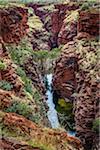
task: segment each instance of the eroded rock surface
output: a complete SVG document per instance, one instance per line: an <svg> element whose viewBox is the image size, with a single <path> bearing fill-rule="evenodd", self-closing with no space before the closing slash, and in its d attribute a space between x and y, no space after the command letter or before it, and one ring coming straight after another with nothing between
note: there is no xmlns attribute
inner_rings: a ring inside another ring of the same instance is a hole
<svg viewBox="0 0 100 150"><path fill-rule="evenodd" d="M99 36L98 29L99 29L98 24L99 19L98 16L98 12L99 11L95 10L92 12L84 11L79 13L79 20L77 20L77 29L75 26L75 31L77 31L71 40L71 42L68 42L67 37L65 41L67 44L63 46L62 52L60 58L56 61L54 69L53 84L54 88L54 92L55 92L62 98L69 100L74 100L75 116L76 127L77 135L81 140L85 148L85 149L89 150L97 144L98 146L98 142L95 144L93 139L97 139L98 135L94 130L93 132L93 123L97 115L98 111L98 101L99 97L98 90L98 80L99 76L97 71L99 66L98 61L98 43L95 38ZM92 23L93 25L93 33L92 30ZM69 33L72 35L71 31ZM76 96L73 94L76 93ZM85 20L88 19L87 21ZM74 36L77 35L76 37Z"/></svg>
<svg viewBox="0 0 100 150"><path fill-rule="evenodd" d="M1 28L0 31L0 35L5 43L18 43L21 39L22 37L26 35L28 27L27 23L28 19L28 10L24 8L20 7L10 7L8 8L3 8L1 9L0 7L0 24Z"/></svg>
<svg viewBox="0 0 100 150"><path fill-rule="evenodd" d="M1 138L0 141L0 149L3 150L21 150L19 149L28 150L42 150L39 148L33 148L25 143L26 142L19 142L14 139L5 138Z"/></svg>
<svg viewBox="0 0 100 150"><path fill-rule="evenodd" d="M45 94L46 90L45 87L41 74L38 69L38 65L34 62L32 57L29 58L29 60L28 58L24 64L24 68L27 75L32 81L34 84L38 89L41 93L41 94Z"/></svg>
<svg viewBox="0 0 100 150"><path fill-rule="evenodd" d="M47 128L42 128L37 125L34 123L28 120L23 117L13 113L9 113L3 114L3 112L0 116L0 120L2 118L4 126L2 129L2 130L5 134L5 135L10 131L14 131L15 135L13 138L17 136L17 135L21 136L21 138L26 144L26 148L28 148L27 144L29 143L31 144L29 145L34 145L36 142L38 146L36 147L42 146L43 148L46 147L51 149L52 150L74 150L72 149L79 150L83 150L83 149L80 142L77 138L73 137L67 135L66 132L57 130L55 131L51 129L51 130ZM2 144L2 147L4 142L6 143L6 140L5 140L2 142L0 142L1 146ZM24 146L19 143L19 145L21 148ZM8 140L8 146L10 146L11 145ZM9 134L9 138L11 135L12 134ZM12 143L12 148L14 147ZM29 150L31 149L31 146L29 148ZM34 148L31 150L35 150L35 148ZM4 132L5 130L6 128L6 132ZM18 146L17 144L14 145ZM27 137L29 138L24 138ZM6 144L4 145L6 146Z"/></svg>
<svg viewBox="0 0 100 150"><path fill-rule="evenodd" d="M54 92L56 92L59 96L60 97L65 99L66 98L70 99L71 101L71 96L74 92L77 86L76 80L75 77L75 71L79 70L78 69L77 60L77 54L75 57L74 52L75 51L73 43L75 42L70 42L70 43L63 48L66 49L66 51L62 50L62 52L60 58L59 57L55 64L54 72L53 81Z"/></svg>
<svg viewBox="0 0 100 150"><path fill-rule="evenodd" d="M21 93L23 96L23 90L22 92L23 84L23 83L20 79L16 73L14 63L12 62L10 57L6 49L2 43L0 43L0 53L1 51L0 56L0 60L4 62L6 64L6 68L4 70L0 70L1 81L2 80L4 80L11 83L13 87L12 92L13 92L17 95L20 95L21 97Z"/></svg>

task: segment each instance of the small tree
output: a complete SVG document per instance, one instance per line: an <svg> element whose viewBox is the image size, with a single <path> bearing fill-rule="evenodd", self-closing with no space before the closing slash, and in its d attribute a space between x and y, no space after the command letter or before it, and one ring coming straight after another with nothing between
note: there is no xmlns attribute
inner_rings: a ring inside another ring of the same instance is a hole
<svg viewBox="0 0 100 150"><path fill-rule="evenodd" d="M48 51L44 50L39 50L41 51L34 51L33 53L33 57L36 62L38 62L40 71L41 71L42 75L43 77L46 72L46 68L45 70L46 66L46 60L48 57Z"/></svg>

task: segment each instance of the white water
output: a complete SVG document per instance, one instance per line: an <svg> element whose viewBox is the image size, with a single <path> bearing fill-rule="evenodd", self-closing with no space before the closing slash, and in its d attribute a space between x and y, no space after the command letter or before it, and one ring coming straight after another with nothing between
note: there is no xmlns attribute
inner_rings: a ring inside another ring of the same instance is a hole
<svg viewBox="0 0 100 150"><path fill-rule="evenodd" d="M48 112L47 113L48 118L51 124L52 128L60 128L61 127L59 122L57 112L55 108L55 104L53 102L53 96L51 84L52 84L52 74L47 74L46 79L47 77L48 87L49 87L46 93L48 99L47 100L47 104L49 108ZM68 134L72 136L75 136L75 132L73 131L67 131L67 135Z"/></svg>
<svg viewBox="0 0 100 150"><path fill-rule="evenodd" d="M57 111L55 110L55 106L53 102L53 95L51 86L52 82L52 74L49 74L45 77L47 77L48 83L49 88L46 93L47 97L48 97L47 104L49 108L48 113L47 111L48 118L51 124L52 128L59 128L60 126L59 119L58 121Z"/></svg>

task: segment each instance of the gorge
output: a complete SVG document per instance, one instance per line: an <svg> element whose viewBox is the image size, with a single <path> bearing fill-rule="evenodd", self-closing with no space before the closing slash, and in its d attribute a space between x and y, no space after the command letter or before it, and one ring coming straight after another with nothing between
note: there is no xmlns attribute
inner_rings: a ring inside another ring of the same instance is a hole
<svg viewBox="0 0 100 150"><path fill-rule="evenodd" d="M96 0L89 0L83 1L73 0L43 1L25 0L13 1L11 0L5 1L0 0L0 150L21 150L19 149L28 150L99 150L99 128L100 124L99 113L99 90L100 86L99 69L99 2Z"/></svg>

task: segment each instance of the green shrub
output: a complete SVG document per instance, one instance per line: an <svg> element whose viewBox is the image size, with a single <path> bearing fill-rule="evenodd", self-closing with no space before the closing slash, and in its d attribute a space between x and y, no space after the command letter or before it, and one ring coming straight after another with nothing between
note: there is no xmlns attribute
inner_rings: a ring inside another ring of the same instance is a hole
<svg viewBox="0 0 100 150"><path fill-rule="evenodd" d="M40 95L38 91L36 91L33 96L36 101L40 100Z"/></svg>
<svg viewBox="0 0 100 150"><path fill-rule="evenodd" d="M86 10L93 7L93 5L97 3L97 1L95 0L88 0L84 2L83 3L81 7L81 10Z"/></svg>
<svg viewBox="0 0 100 150"><path fill-rule="evenodd" d="M7 47L11 56L11 57L14 62L15 63L19 65L22 65L26 59L28 57L32 54L33 50L32 52L32 48L29 42L28 43L28 39L23 39L18 46L12 45L7 45Z"/></svg>
<svg viewBox="0 0 100 150"><path fill-rule="evenodd" d="M100 119L98 118L96 118L93 123L93 128L92 129L98 133L99 133L100 121Z"/></svg>
<svg viewBox="0 0 100 150"><path fill-rule="evenodd" d="M26 104L22 102L15 101L15 103L14 101L10 107L6 109L6 112L11 112L16 113L20 115L22 115L27 118L32 114L32 109Z"/></svg>
<svg viewBox="0 0 100 150"><path fill-rule="evenodd" d="M58 99L58 104L62 110L69 114L71 114L73 109L73 104L69 102L67 102L62 98L60 99Z"/></svg>
<svg viewBox="0 0 100 150"><path fill-rule="evenodd" d="M61 49L63 47L58 47L60 48L55 48L51 50L53 51L50 51L49 56L51 59L55 59L56 58L60 55Z"/></svg>
<svg viewBox="0 0 100 150"><path fill-rule="evenodd" d="M61 99L58 99L58 101L56 105L56 109L58 113L59 119L62 126L67 130L74 130L75 128L75 124L73 110L73 104L70 102L66 102L63 98L59 98Z"/></svg>
<svg viewBox="0 0 100 150"><path fill-rule="evenodd" d="M15 101L14 101L10 107L5 110L7 112L17 113L17 114L21 115L30 120L36 123L38 123L39 119L39 118L38 114L34 113L34 110L27 104L23 102Z"/></svg>
<svg viewBox="0 0 100 150"><path fill-rule="evenodd" d="M17 73L21 78L24 83L24 87L26 91L30 93L32 96L33 94L32 83L30 79L28 79L28 78L25 73L25 72L21 67L17 67L16 71Z"/></svg>
<svg viewBox="0 0 100 150"><path fill-rule="evenodd" d="M85 10L89 9L89 4L86 2L82 4L81 9L81 10Z"/></svg>
<svg viewBox="0 0 100 150"><path fill-rule="evenodd" d="M1 59L0 61L0 70L5 70L6 69L6 65Z"/></svg>
<svg viewBox="0 0 100 150"><path fill-rule="evenodd" d="M28 78L25 82L25 90L31 94L32 96L33 94L32 83L31 82Z"/></svg>
<svg viewBox="0 0 100 150"><path fill-rule="evenodd" d="M11 83L4 80L1 80L0 83L0 87L1 89L9 91L12 90L13 86Z"/></svg>

